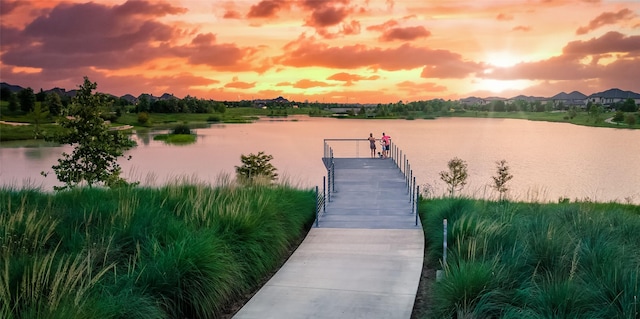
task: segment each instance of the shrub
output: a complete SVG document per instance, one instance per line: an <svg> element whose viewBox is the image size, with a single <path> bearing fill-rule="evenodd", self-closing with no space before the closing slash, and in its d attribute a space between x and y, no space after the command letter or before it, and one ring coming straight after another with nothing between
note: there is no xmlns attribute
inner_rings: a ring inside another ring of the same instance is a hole
<svg viewBox="0 0 640 319"><path fill-rule="evenodd" d="M246 182L253 183L263 178L270 182L276 180L278 175L276 172L277 169L269 162L273 159L273 155L268 155L261 151L257 154L241 155L241 162L244 163L240 166L235 166L237 177L241 182Z"/></svg>
<svg viewBox="0 0 640 319"><path fill-rule="evenodd" d="M186 124L180 124L173 128L172 133L173 134L192 134L190 127Z"/></svg>
<svg viewBox="0 0 640 319"><path fill-rule="evenodd" d="M146 112L139 112L138 115L137 119L138 123L142 125L146 125L149 124L149 114Z"/></svg>
<svg viewBox="0 0 640 319"><path fill-rule="evenodd" d="M440 174L441 179L448 185L449 194L453 197L456 190L461 191L466 184L466 180L468 176L467 169L467 162L456 157L449 161L448 164L449 171L441 171Z"/></svg>

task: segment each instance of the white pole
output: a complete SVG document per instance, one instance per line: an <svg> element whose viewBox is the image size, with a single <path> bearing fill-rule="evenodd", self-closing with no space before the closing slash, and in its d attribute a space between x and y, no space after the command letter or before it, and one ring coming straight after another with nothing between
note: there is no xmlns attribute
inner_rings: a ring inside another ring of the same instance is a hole
<svg viewBox="0 0 640 319"><path fill-rule="evenodd" d="M445 264L446 266L447 252L447 219L444 219L443 222L444 235L443 238L443 268Z"/></svg>

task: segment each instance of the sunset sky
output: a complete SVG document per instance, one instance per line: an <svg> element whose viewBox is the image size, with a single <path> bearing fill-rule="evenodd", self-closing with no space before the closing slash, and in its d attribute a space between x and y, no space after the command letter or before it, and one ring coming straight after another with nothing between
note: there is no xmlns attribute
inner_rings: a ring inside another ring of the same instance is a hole
<svg viewBox="0 0 640 319"><path fill-rule="evenodd" d="M159 96L167 92L181 98L187 95L218 100L266 99L282 96L290 100L348 103L371 103L496 96L511 97L521 94L548 97L561 92L579 91L587 95L612 88L640 92L640 1L572 0L264 0L217 1L193 0L154 1L134 0L61 1L48 0L1 0L0 81L35 89L77 88L85 75L98 84L98 91L119 95L148 93Z"/></svg>

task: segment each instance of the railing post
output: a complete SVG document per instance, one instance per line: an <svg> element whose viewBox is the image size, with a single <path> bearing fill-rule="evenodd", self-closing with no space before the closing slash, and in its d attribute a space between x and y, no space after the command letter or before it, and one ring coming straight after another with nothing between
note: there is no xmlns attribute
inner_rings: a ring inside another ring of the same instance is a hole
<svg viewBox="0 0 640 319"><path fill-rule="evenodd" d="M332 179L331 177L332 189L334 193L335 191L335 165L332 156L331 161L331 169Z"/></svg>
<svg viewBox="0 0 640 319"><path fill-rule="evenodd" d="M315 191L316 209L315 224L316 228L318 227L319 213L319 195L318 186L316 186Z"/></svg>
<svg viewBox="0 0 640 319"><path fill-rule="evenodd" d="M415 220L415 224L417 227L418 223L418 218L419 216L418 211L419 199L416 199L415 204L415 215L416 215ZM418 185L417 188L416 193L419 194L419 190L420 188ZM419 198L419 196L415 196L418 198Z"/></svg>
<svg viewBox="0 0 640 319"><path fill-rule="evenodd" d="M328 189L327 196L328 202L331 202L331 191L332 193L331 181L332 177L331 176L331 171L332 170L328 169L327 174L328 175L327 178L328 178L327 185ZM323 182L324 184L324 180L323 178Z"/></svg>
<svg viewBox="0 0 640 319"><path fill-rule="evenodd" d="M326 178L327 177L323 176L323 213L326 213L326 202L325 200L327 199L326 192Z"/></svg>

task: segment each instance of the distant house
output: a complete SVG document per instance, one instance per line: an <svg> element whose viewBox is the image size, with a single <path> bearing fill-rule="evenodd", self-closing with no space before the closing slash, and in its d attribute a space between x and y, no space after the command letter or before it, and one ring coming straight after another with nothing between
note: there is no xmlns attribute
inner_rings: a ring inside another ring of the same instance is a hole
<svg viewBox="0 0 640 319"><path fill-rule="evenodd" d="M506 104L512 104L517 101L525 101L529 103L538 102L542 102L540 103L545 105L548 100L547 98L541 97L518 95L518 96L510 98L505 101Z"/></svg>
<svg viewBox="0 0 640 319"><path fill-rule="evenodd" d="M633 99L636 104L640 104L640 94L630 91L623 91L619 89L615 88L601 92L592 94L587 97L587 101L596 104L600 104L606 107L609 107L613 104L619 102L623 102L629 98Z"/></svg>
<svg viewBox="0 0 640 319"><path fill-rule="evenodd" d="M279 104L288 104L289 100L286 99L281 96L278 97L274 99L259 99L253 100L253 103L254 107L260 108L264 108L268 106L268 105Z"/></svg>
<svg viewBox="0 0 640 319"><path fill-rule="evenodd" d="M476 105L485 105L489 103L484 99L472 96L473 97L464 98L459 100L460 103L467 106Z"/></svg>
<svg viewBox="0 0 640 319"><path fill-rule="evenodd" d="M550 98L556 108L561 104L568 108L572 106L583 108L585 108L587 103L585 101L587 97L586 95L578 91L574 91L568 94L564 92L559 93Z"/></svg>

